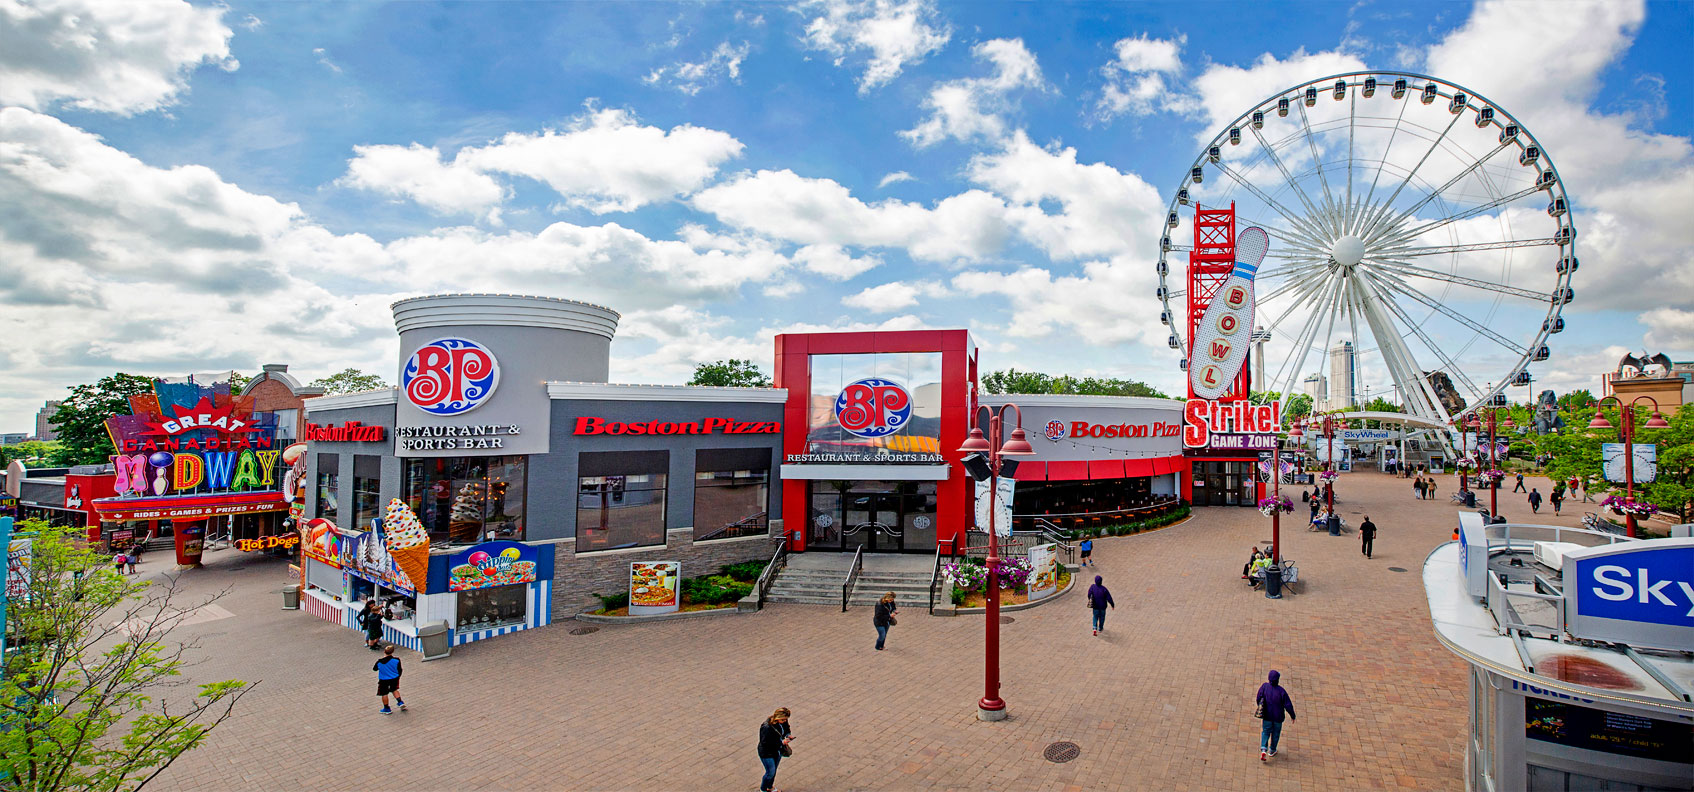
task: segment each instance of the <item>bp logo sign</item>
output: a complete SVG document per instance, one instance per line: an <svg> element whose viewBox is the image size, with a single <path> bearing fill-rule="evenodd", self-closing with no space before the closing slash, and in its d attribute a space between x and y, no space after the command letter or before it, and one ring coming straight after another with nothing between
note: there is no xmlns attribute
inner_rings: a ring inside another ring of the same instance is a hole
<svg viewBox="0 0 1694 792"><path fill-rule="evenodd" d="M486 403L498 385L500 371L497 359L491 352L476 342L461 338L449 337L434 340L418 348L407 361L401 373L401 386L408 400L424 412L439 416L452 416L466 413Z"/></svg>
<svg viewBox="0 0 1694 792"><path fill-rule="evenodd" d="M910 422L912 410L912 400L909 392L902 386L890 380L870 378L851 383L842 390L834 404L834 414L839 425L848 433L861 438L881 438L897 433Z"/></svg>
<svg viewBox="0 0 1694 792"><path fill-rule="evenodd" d="M1067 433L1065 425L1062 421L1055 419L1047 422L1044 428L1044 436L1050 441L1057 442L1065 437Z"/></svg>

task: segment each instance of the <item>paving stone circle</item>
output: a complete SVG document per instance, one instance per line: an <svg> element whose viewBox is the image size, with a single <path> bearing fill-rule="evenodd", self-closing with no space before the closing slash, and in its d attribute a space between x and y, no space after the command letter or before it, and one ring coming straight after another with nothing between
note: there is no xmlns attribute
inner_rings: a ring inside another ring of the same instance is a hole
<svg viewBox="0 0 1694 792"><path fill-rule="evenodd" d="M1000 624L1011 624L1015 622L1015 618L1010 616L1000 616Z"/></svg>
<svg viewBox="0 0 1694 792"><path fill-rule="evenodd" d="M1407 571L1407 569L1402 567L1392 566L1394 567L1389 567L1389 570L1395 572L1402 572L1402 573Z"/></svg>
<svg viewBox="0 0 1694 792"><path fill-rule="evenodd" d="M569 631L571 635L584 635L596 632L600 629L594 626L585 626L574 628Z"/></svg>
<svg viewBox="0 0 1694 792"><path fill-rule="evenodd" d="M1076 759L1080 754L1080 748L1076 743L1067 741L1060 741L1049 744L1042 754L1047 761L1055 763L1065 763Z"/></svg>

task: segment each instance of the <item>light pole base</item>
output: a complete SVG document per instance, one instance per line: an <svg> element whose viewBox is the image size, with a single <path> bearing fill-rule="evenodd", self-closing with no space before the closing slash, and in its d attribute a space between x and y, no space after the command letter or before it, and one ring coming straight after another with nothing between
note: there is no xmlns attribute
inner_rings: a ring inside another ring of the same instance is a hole
<svg viewBox="0 0 1694 792"><path fill-rule="evenodd" d="M1005 720L1008 716L1008 710L1003 705L998 709L990 709L984 708L979 705L978 715L977 716L979 720L992 722Z"/></svg>

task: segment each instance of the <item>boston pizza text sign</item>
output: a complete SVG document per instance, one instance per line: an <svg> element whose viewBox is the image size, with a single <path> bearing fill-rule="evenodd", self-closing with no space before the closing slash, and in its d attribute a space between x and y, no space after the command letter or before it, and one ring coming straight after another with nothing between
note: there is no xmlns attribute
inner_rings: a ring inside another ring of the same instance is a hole
<svg viewBox="0 0 1694 792"><path fill-rule="evenodd" d="M1243 400L1224 401L1201 399L1188 399L1185 405L1182 437L1184 446L1190 448L1211 448L1215 435L1275 435L1279 430L1281 420L1280 401L1265 405L1256 405ZM1274 448L1274 440L1268 445L1255 445L1231 439L1232 448Z"/></svg>
<svg viewBox="0 0 1694 792"><path fill-rule="evenodd" d="M577 417L574 426L574 435L671 435L696 434L778 434L781 430L780 422L756 422L740 421L723 418L709 418L688 422L650 421L617 422L597 417Z"/></svg>
<svg viewBox="0 0 1694 792"><path fill-rule="evenodd" d="M380 442L386 438L386 429L382 426L366 426L357 421L348 421L339 426L321 425L307 422L305 430L305 440L315 442Z"/></svg>

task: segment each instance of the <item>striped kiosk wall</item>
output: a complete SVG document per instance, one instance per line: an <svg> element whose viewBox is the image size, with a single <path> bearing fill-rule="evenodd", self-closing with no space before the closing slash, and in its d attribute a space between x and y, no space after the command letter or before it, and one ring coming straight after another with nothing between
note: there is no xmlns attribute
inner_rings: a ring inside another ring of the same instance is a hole
<svg viewBox="0 0 1694 792"><path fill-rule="evenodd" d="M540 580L527 587L526 595L527 599L526 618L523 623L476 631L453 632L451 644L455 646L484 639L537 627L550 625L552 615L551 580Z"/></svg>

